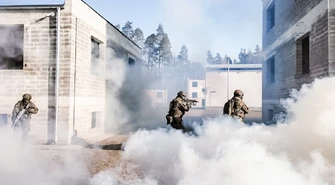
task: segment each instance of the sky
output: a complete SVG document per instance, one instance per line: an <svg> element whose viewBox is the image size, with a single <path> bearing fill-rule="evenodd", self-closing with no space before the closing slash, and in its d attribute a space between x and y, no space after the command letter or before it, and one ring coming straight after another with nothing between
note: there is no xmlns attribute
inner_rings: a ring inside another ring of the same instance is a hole
<svg viewBox="0 0 335 185"><path fill-rule="evenodd" d="M87 0L85 1L113 24L120 24L121 28L127 21L133 22L133 28L139 28L143 30L145 38L151 34L155 33L159 23L163 25L164 30L169 36L172 46L173 53L177 56L183 44L188 48L189 56L190 60L200 61L205 60L208 49L215 56L219 52L223 58L225 54L234 59L238 59L238 55L242 47L253 51L257 43L262 48L262 0L144 0L140 1L136 0ZM0 4L62 4L65 0L0 0Z"/></svg>

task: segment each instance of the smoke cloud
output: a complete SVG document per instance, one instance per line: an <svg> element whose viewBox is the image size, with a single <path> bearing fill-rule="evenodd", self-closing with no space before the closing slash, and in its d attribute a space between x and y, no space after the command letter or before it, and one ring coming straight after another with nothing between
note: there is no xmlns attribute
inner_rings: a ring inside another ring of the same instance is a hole
<svg viewBox="0 0 335 185"><path fill-rule="evenodd" d="M5 68L10 69L23 68L23 25L1 25L0 28L0 32L1 36L0 41L0 69L4 69Z"/></svg>
<svg viewBox="0 0 335 185"><path fill-rule="evenodd" d="M108 49L108 62L111 64L107 66L106 78L108 86L107 97L107 105L106 109L107 119L106 131L116 134L123 134L135 131L140 128L155 129L161 125L164 117L161 112L154 109L150 104L151 98L143 91L150 87L156 81L154 76L150 73L146 73L143 64L139 62L129 65L128 61L123 58L119 58L113 51L112 49Z"/></svg>
<svg viewBox="0 0 335 185"><path fill-rule="evenodd" d="M87 160L82 155L78 155L79 153L71 151L64 151L55 149L49 150L52 148L38 148L42 146L32 144L27 141L24 144L21 140L20 135L14 134L10 128L2 127L0 129L0 180L2 185L37 185L35 184L44 185L83 185L87 184L89 175L87 164L83 161Z"/></svg>
<svg viewBox="0 0 335 185"><path fill-rule="evenodd" d="M287 113L284 119L278 120L278 124L274 126L266 126L262 124L245 125L228 117L221 117L205 120L203 125L193 125L198 136L183 135L180 131L161 129L151 131L141 130L132 135L125 145L124 160L132 160L135 165L135 169L142 172L143 176L142 180L137 179L137 184L227 184L231 185L238 184L258 185L263 184L286 184L303 185L308 184L312 185L335 184L334 154L335 150L333 146L335 125L331 115L335 110L334 104L335 88L329 88L329 84L335 84L335 78L316 79L312 84L302 86L300 91L295 90L291 92L291 97L281 101ZM93 184L120 184L110 180L118 173L112 170L98 174L92 178ZM128 181L122 184L130 184Z"/></svg>

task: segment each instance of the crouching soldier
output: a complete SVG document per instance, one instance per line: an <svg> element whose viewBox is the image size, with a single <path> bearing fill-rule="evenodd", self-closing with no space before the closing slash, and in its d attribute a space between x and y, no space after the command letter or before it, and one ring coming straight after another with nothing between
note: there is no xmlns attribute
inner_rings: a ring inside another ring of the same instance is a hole
<svg viewBox="0 0 335 185"><path fill-rule="evenodd" d="M31 102L32 96L29 94L24 94L22 100L18 101L14 106L12 113L12 126L16 132L19 128L20 127L22 131L22 140L26 140L30 131L30 124L31 116L32 114L36 114L38 112L38 108L36 107L34 103Z"/></svg>
<svg viewBox="0 0 335 185"><path fill-rule="evenodd" d="M240 90L236 90L235 89L233 98L232 98L226 102L223 109L223 113L224 115L228 115L235 119L237 119L241 121L243 121L245 117L246 116L244 115L249 113L249 109L242 99L243 99L244 93Z"/></svg>

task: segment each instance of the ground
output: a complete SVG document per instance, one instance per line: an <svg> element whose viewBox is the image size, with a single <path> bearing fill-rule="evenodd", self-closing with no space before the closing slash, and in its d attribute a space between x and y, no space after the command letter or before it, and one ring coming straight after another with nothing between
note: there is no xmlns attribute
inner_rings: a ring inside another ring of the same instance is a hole
<svg viewBox="0 0 335 185"><path fill-rule="evenodd" d="M71 157L75 157L78 161L83 161L88 168L90 175L92 176L98 173L109 169L119 167L122 171L123 177L128 179L137 178L138 176L136 172L128 171L127 165L130 165L131 161L121 161L122 152L121 148L122 144L129 136L113 136L106 139L96 143L87 146L73 145L38 145L34 146L37 150L38 154L42 154L43 157L45 157L45 160L52 160L59 164L63 165L68 160L72 161Z"/></svg>

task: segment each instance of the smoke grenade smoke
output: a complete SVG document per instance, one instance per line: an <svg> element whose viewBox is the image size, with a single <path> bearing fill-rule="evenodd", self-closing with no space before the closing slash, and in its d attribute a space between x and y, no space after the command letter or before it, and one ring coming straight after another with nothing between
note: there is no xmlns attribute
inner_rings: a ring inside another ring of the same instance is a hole
<svg viewBox="0 0 335 185"><path fill-rule="evenodd" d="M10 69L21 68L24 66L19 66L22 64L23 60L23 25L3 25L1 26L0 27L0 35L1 33L0 42L0 69L4 69L5 68Z"/></svg>
<svg viewBox="0 0 335 185"><path fill-rule="evenodd" d="M107 104L106 108L107 120L106 131L116 134L123 134L135 131L140 128L155 129L161 125L163 116L156 111L150 104L151 98L145 94L145 90L149 88L154 81L154 76L149 73L143 73L144 68L142 63L138 61L130 65L126 59L117 56L112 49L108 49L108 60L109 64L106 71L108 71L105 75L107 81L107 85L106 100Z"/></svg>
<svg viewBox="0 0 335 185"><path fill-rule="evenodd" d="M291 92L291 97L281 101L286 113L285 119L279 119L276 126L267 126L260 124L247 125L224 116L206 120L203 125L193 125L198 136L183 135L180 131L161 129L151 131L141 130L130 136L125 145L124 160L132 160L135 165L134 168L143 173L143 180L137 180L137 184L199 184L260 185L275 184L314 185L335 184L335 150L333 142L335 138L334 132L335 126L332 115L335 111L334 101L335 89L329 88L329 84L335 84L335 78L316 79L312 84L302 86L300 91L295 90ZM117 177L117 172L111 170L97 175L91 179L94 185L105 184L118 184L111 180L113 175ZM123 182L124 185L131 182Z"/></svg>

